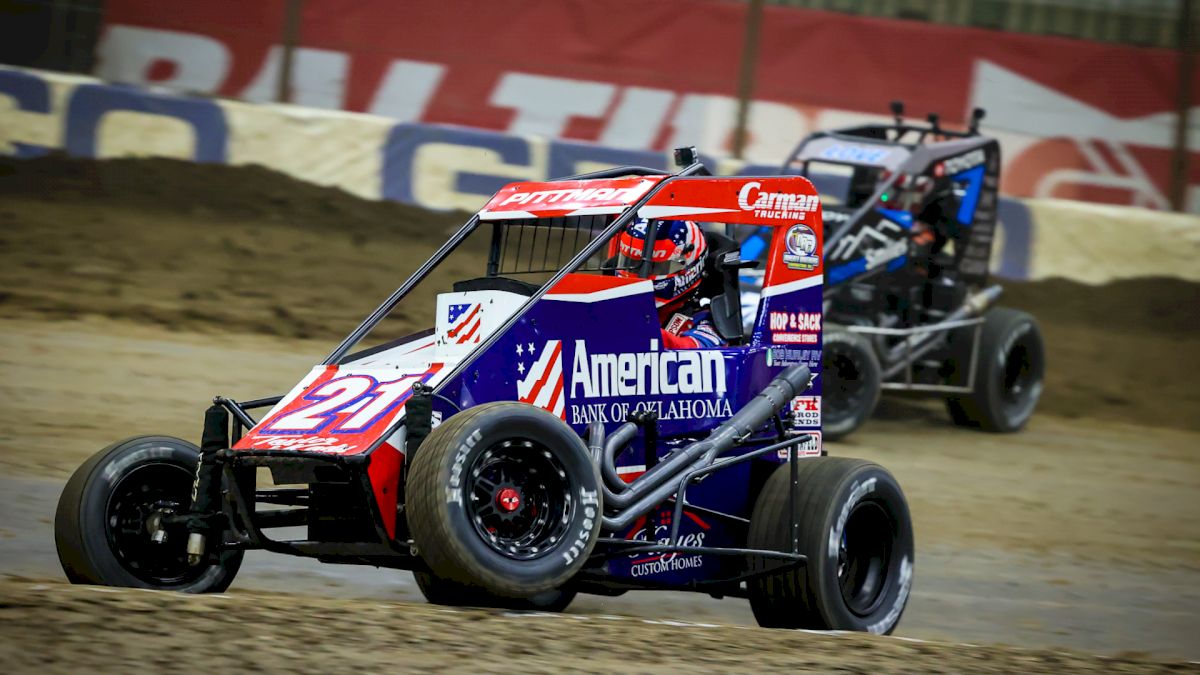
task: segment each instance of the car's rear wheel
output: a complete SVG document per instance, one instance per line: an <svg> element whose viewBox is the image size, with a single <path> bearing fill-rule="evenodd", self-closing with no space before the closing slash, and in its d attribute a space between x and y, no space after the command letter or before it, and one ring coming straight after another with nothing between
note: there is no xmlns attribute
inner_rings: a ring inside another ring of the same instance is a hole
<svg viewBox="0 0 1200 675"><path fill-rule="evenodd" d="M1027 313L1009 308L998 307L987 311L981 324L973 390L970 394L950 397L946 401L949 414L956 424L997 432L1013 432L1023 427L1032 415L1042 392L1045 367L1045 353L1043 340L1036 319ZM959 364L969 364L970 348L974 341L974 328L963 328L952 335L952 350L962 355ZM967 373L968 365L961 365L961 372Z"/></svg>
<svg viewBox="0 0 1200 675"><path fill-rule="evenodd" d="M912 583L914 538L907 502L894 478L880 466L861 460L833 456L799 460L795 502L799 552L807 557L803 566L765 574L747 583L751 607L758 623L763 627L848 630L887 634L893 632L907 603ZM749 548L782 551L792 551L790 500L791 480L790 467L785 463L768 479L758 497L749 525L748 544ZM751 565L752 571L767 572L780 566L777 560L759 559Z"/></svg>
<svg viewBox="0 0 1200 675"><path fill-rule="evenodd" d="M183 525L166 523L163 518L184 512L190 507L192 487L199 451L195 445L174 437L142 436L112 444L89 459L72 475L59 499L55 517L55 543L62 566L70 582L116 586L162 589L195 593L224 591L239 570L243 555L242 551L226 551L195 566L189 563L186 551L188 533Z"/></svg>
<svg viewBox="0 0 1200 675"><path fill-rule="evenodd" d="M450 418L433 431L416 452L407 482L408 522L418 553L434 576L503 598L530 598L562 588L584 564L599 534L602 513L598 474L581 439L559 418L535 406L511 402L495 402L477 406Z"/></svg>
<svg viewBox="0 0 1200 675"><path fill-rule="evenodd" d="M823 339L822 394L822 432L825 439L834 440L847 436L863 424L873 413L879 401L881 390L882 374L879 361L869 341L860 335L842 329L830 327L825 333Z"/></svg>

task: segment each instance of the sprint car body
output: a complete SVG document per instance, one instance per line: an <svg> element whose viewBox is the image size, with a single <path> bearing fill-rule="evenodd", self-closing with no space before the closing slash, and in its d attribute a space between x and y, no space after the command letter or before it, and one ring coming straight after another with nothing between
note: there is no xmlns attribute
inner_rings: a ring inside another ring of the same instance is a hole
<svg viewBox="0 0 1200 675"><path fill-rule="evenodd" d="M903 104L893 103L894 124L872 124L815 133L802 140L783 163L781 174L809 176L822 195L825 263L825 317L832 330L826 334L825 430L828 438L844 437L868 419L883 389L944 396L955 423L996 431L1016 431L1031 417L1042 389L1044 351L1036 320L1025 313L993 306L1002 289L990 280L989 265L996 236L1000 163L999 143L977 131L984 112L977 109L967 131L943 130L933 114L926 125L903 120ZM750 260L766 256L766 231L744 238L742 255ZM752 273L745 286L754 287Z"/></svg>
<svg viewBox="0 0 1200 675"><path fill-rule="evenodd" d="M239 403L219 396L207 412L200 448L178 439L142 436L109 446L77 471L61 498L55 534L64 568L73 581L200 591L223 590L231 581L245 549L263 549L338 562L411 569L431 602L561 609L575 592L615 594L631 589L671 588L749 597L764 625L892 631L906 602L912 571L912 533L904 498L891 476L875 464L822 456L820 411L822 282L820 201L808 180L796 177L714 178L684 150L678 175L629 166L547 183L514 183L501 190L325 359L284 396ZM665 350L652 280L646 274L614 275L613 237L636 218L648 219L650 251L658 218L688 218L710 222L710 257L702 287L718 330L730 345L719 349ZM435 326L417 333L370 342L444 260L463 251L477 253L478 275L432 291ZM749 331L741 322L738 245L719 230L736 225L773 228L757 316ZM798 591L777 589L796 575L808 575L810 589Z"/></svg>

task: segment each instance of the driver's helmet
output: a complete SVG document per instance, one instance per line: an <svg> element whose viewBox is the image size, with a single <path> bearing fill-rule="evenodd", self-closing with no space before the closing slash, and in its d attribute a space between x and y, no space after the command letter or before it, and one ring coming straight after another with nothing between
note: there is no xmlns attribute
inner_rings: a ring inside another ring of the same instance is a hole
<svg viewBox="0 0 1200 675"><path fill-rule="evenodd" d="M700 286L707 247L702 229L693 221L658 219L648 278L653 280L656 302L661 311L677 309ZM643 277L645 245L650 220L639 219L630 223L618 237L616 275L624 277Z"/></svg>

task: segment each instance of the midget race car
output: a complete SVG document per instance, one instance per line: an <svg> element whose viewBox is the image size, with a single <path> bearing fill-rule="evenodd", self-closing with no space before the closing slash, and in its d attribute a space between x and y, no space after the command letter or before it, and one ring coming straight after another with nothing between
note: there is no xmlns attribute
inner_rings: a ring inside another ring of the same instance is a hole
<svg viewBox="0 0 1200 675"><path fill-rule="evenodd" d="M61 564L71 582L217 593L232 583L246 550L259 549L344 563L412 570L425 597L438 604L562 610L578 592L615 595L631 590L671 589L747 598L762 626L892 632L905 608L913 577L914 539L908 507L898 483L880 465L824 454L821 443L822 204L810 181L800 177L711 177L690 148L677 151L678 173L627 166L544 183L515 183L503 188L335 349L284 396L239 402L218 396L205 413L201 444L163 436L140 436L115 443L89 459L69 480L58 505L54 529ZM615 237L636 218L649 222L645 260L650 263L659 219L705 220L711 249L701 286L726 348L664 349L649 263L616 273ZM754 264L741 259L733 226L768 227L772 233L755 324L747 331L741 320L739 271ZM389 317L418 315L434 306L433 328L410 335L389 335ZM475 265L476 275L436 289L430 273L453 260ZM780 351L778 322L796 327ZM812 347L802 359L789 348L799 340Z"/></svg>
<svg viewBox="0 0 1200 675"><path fill-rule="evenodd" d="M925 125L904 121L902 103L893 102L894 124L872 124L815 133L802 140L784 162L780 174L808 176L822 194L825 266L825 305L823 418L825 439L844 438L871 417L883 390L942 396L955 424L999 432L1019 431L1032 415L1041 394L1045 367L1044 346L1036 318L1024 312L994 305L1003 290L988 278L997 222L1000 149L996 140L980 135L977 127L985 112L976 108L967 131L941 129L936 114ZM743 238L743 256L753 260L767 257L771 231L764 229ZM745 285L750 293L762 276L748 271Z"/></svg>

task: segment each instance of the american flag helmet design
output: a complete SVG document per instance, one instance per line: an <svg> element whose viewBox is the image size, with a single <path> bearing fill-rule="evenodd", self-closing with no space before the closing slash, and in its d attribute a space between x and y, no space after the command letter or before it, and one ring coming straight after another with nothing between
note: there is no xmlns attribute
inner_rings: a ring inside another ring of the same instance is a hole
<svg viewBox="0 0 1200 675"><path fill-rule="evenodd" d="M701 281L703 264L707 254L707 244L702 230L698 224L692 221L676 220L657 220L654 245L651 251L651 272L649 278L654 280L655 294L660 307L674 305L698 287ZM630 223L618 237L617 242L618 253L617 276L639 277L645 261L645 244L651 220L639 219Z"/></svg>

